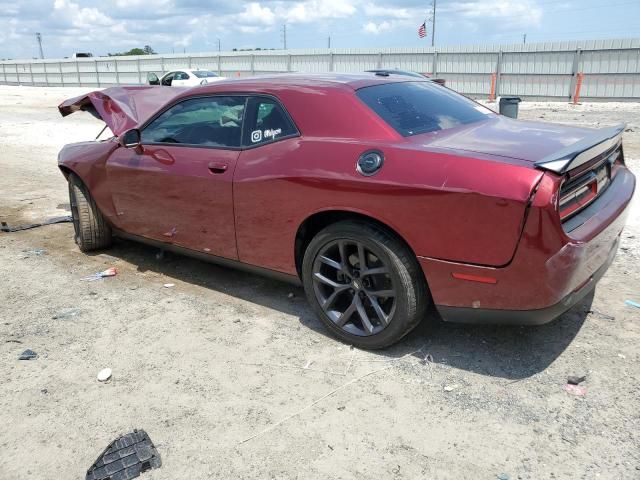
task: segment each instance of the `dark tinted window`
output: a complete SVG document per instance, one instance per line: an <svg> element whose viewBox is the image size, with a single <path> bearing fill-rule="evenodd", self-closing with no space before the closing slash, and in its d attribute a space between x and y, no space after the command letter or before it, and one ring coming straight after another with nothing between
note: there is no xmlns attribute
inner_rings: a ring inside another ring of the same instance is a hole
<svg viewBox="0 0 640 480"><path fill-rule="evenodd" d="M296 129L279 103L271 98L264 98L258 97L251 100L250 112L246 129L246 145L255 145L270 142L297 133Z"/></svg>
<svg viewBox="0 0 640 480"><path fill-rule="evenodd" d="M144 128L142 132L142 143L162 143L200 145L216 147L239 147L241 143L241 129L245 103L245 97L202 97L184 101L170 108Z"/></svg>
<svg viewBox="0 0 640 480"><path fill-rule="evenodd" d="M451 128L463 124L472 123L486 119L493 114L490 110L485 108L458 94L431 82L405 82L401 83L391 83L363 88L357 91L357 95L372 109L397 131L404 136L407 136Z"/></svg>
<svg viewBox="0 0 640 480"><path fill-rule="evenodd" d="M210 71L193 71L192 74L199 78L207 78L218 77L218 74L215 73Z"/></svg>

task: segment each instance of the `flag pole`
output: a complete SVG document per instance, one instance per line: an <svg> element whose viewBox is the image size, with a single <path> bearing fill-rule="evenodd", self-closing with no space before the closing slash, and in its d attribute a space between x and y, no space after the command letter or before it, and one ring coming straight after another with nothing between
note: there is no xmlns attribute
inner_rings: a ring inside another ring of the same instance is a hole
<svg viewBox="0 0 640 480"><path fill-rule="evenodd" d="M436 0L433 0L432 21L432 29L431 42L431 46L434 47L435 43L435 35L436 15Z"/></svg>

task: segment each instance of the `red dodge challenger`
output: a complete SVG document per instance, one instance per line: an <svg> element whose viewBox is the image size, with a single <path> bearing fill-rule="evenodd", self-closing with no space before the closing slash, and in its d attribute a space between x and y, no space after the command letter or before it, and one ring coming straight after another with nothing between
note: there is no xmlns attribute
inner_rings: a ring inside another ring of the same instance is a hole
<svg viewBox="0 0 640 480"><path fill-rule="evenodd" d="M529 324L547 323L569 309L594 288L614 258L636 183L633 175L625 166L621 139L623 126L597 130L514 120L500 115L428 79L374 73L357 75L289 75L226 81L185 90L160 87L114 87L65 101L58 107L63 116L82 109L105 121L115 136L107 140L66 145L59 154L59 167L68 180L76 240L82 252L110 246L113 236L130 238L197 257L301 282L313 308L333 335L361 348L381 348L398 341L418 324L432 301L446 321Z"/></svg>

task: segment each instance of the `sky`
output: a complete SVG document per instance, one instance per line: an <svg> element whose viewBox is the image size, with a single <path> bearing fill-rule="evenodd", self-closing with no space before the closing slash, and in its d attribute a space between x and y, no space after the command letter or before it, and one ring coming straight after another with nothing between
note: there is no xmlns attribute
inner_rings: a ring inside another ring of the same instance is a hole
<svg viewBox="0 0 640 480"><path fill-rule="evenodd" d="M45 58L63 58L78 52L90 52L97 56L149 45L159 53L206 52L218 50L218 40L223 51L245 48L283 48L282 29L286 23L288 49L327 48L330 36L331 48L384 47L412 47L429 46L431 41L431 24L427 23L427 38L419 39L417 29L430 16L431 0L276 0L255 1L199 0L0 0L0 58L33 58L39 55L35 32L41 33ZM561 40L640 37L640 0L611 0L607 2L592 0L437 0L435 45L503 43L522 43L526 34L526 43Z"/></svg>

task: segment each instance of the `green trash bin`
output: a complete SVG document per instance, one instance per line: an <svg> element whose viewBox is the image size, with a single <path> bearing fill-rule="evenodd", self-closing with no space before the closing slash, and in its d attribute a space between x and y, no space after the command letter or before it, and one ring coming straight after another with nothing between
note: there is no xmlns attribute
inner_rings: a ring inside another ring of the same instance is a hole
<svg viewBox="0 0 640 480"><path fill-rule="evenodd" d="M518 115L519 103L522 101L520 97L501 97L499 101L499 114L512 118L517 119Z"/></svg>

